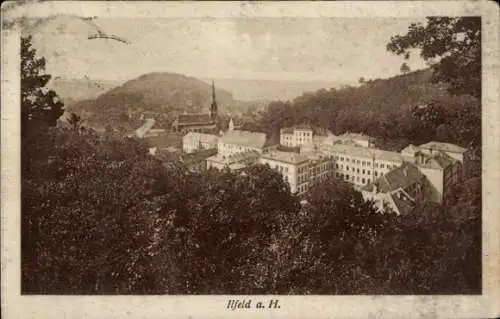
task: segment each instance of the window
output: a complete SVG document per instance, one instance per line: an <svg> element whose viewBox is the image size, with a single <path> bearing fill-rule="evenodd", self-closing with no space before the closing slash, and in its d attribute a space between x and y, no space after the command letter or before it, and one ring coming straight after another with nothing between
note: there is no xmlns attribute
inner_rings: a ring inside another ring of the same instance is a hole
<svg viewBox="0 0 500 319"><path fill-rule="evenodd" d="M358 177L360 176L356 177L356 181L359 182L360 178Z"/></svg>
<svg viewBox="0 0 500 319"><path fill-rule="evenodd" d="M358 175L360 173L360 169L358 167L357 171Z"/></svg>
<svg viewBox="0 0 500 319"><path fill-rule="evenodd" d="M346 181L347 179L348 181L350 177L347 173L345 176Z"/></svg>
<svg viewBox="0 0 500 319"><path fill-rule="evenodd" d="M378 176L378 172L376 170L374 174L375 174L375 178L376 177Z"/></svg>
<svg viewBox="0 0 500 319"><path fill-rule="evenodd" d="M363 169L362 172L362 174L365 174L365 169Z"/></svg>
<svg viewBox="0 0 500 319"><path fill-rule="evenodd" d="M371 173L370 169L369 171L368 169L367 174L370 175Z"/></svg>
<svg viewBox="0 0 500 319"><path fill-rule="evenodd" d="M360 164L360 160L357 160L357 164Z"/></svg>
<svg viewBox="0 0 500 319"><path fill-rule="evenodd" d="M378 168L378 163L375 163L374 166L376 168Z"/></svg>
<svg viewBox="0 0 500 319"><path fill-rule="evenodd" d="M386 166L384 164L380 164L380 168L384 168Z"/></svg>
<svg viewBox="0 0 500 319"><path fill-rule="evenodd" d="M350 166L346 165L346 170L349 171L349 167Z"/></svg>
<svg viewBox="0 0 500 319"><path fill-rule="evenodd" d="M371 179L367 179L367 183L370 183L371 181Z"/></svg>
<svg viewBox="0 0 500 319"><path fill-rule="evenodd" d="M365 184L365 178L362 178L362 183Z"/></svg>

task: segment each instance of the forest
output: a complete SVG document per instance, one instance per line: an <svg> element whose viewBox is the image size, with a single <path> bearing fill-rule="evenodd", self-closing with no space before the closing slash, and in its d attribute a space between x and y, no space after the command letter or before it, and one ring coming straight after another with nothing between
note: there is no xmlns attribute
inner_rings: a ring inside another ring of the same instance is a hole
<svg viewBox="0 0 500 319"><path fill-rule="evenodd" d="M249 166L241 175L225 171L191 172L174 157L167 154L161 158L150 156L145 145L139 140L97 133L81 125L77 116L66 125L55 125L65 109L56 92L44 89L51 76L44 73L45 60L37 55L28 38L22 38L21 49L21 152L22 157L21 238L22 294L481 294L481 168L468 172L467 180L452 191L453 195L444 206L423 202L408 216L380 214L349 185L333 178L314 188L307 196L308 205L301 205L278 173L263 165ZM410 121L433 130L409 132L394 118L373 116L373 122L363 121L363 117L356 119L347 111L329 107L329 99L346 99L358 89L348 89L338 92L320 91L283 104L293 108L292 117L272 115L283 107L271 105L261 125L273 130L278 121L288 124L321 119L319 111L346 118L334 124L317 122L335 131L338 124L382 138L396 134L415 143L431 134L438 134L437 125L445 104L435 103L413 114ZM446 110L455 112L458 120L442 123L455 129L445 131L460 138L458 144L480 147L476 128L466 125L471 116L460 120L460 111L446 104ZM394 37L391 48L404 54L404 46L412 41ZM459 28L460 20L432 20L428 23ZM360 95L358 105L378 99ZM433 74L441 74L435 81L441 81L446 73L436 67ZM460 83L450 83L446 88L458 91ZM467 92L467 99L478 99L477 92ZM426 27L415 25L406 36L411 38L411 31ZM367 83L360 88L368 92L371 84ZM470 104L464 103L464 109L469 110ZM382 114L383 104L376 113Z"/></svg>

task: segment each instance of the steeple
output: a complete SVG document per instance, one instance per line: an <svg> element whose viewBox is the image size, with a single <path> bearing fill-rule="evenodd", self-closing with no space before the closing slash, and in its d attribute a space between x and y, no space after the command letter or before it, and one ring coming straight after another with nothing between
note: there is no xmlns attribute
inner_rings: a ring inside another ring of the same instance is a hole
<svg viewBox="0 0 500 319"><path fill-rule="evenodd" d="M213 120L217 117L218 113L218 108L216 98L215 88L214 81L212 78L212 103L210 109L210 113L211 117Z"/></svg>

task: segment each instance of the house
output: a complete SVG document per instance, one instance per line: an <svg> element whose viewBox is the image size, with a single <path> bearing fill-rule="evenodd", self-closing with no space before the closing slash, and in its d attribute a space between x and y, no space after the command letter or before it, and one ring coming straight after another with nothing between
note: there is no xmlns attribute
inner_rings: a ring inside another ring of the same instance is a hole
<svg viewBox="0 0 500 319"><path fill-rule="evenodd" d="M290 147L294 147L311 142L313 137L313 130L311 126L305 125L298 125L298 126L283 128L280 131L280 144L284 146Z"/></svg>

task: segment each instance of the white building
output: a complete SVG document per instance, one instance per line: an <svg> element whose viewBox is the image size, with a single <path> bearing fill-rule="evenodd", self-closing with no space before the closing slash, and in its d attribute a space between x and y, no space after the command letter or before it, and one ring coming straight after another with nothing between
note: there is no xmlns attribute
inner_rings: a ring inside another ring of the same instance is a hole
<svg viewBox="0 0 500 319"><path fill-rule="evenodd" d="M233 131L228 131L222 136L218 140L217 149L218 147L218 153L222 156L228 156L239 153L250 151L254 151L259 153L263 153L268 151L277 147L277 145L271 145L268 140L265 133L245 131L239 130L231 130Z"/></svg>
<svg viewBox="0 0 500 319"><path fill-rule="evenodd" d="M284 181L288 183L290 187L290 191L295 194L302 195L304 194L316 183L324 181L332 174L333 164L330 157L320 154L310 154L306 155L302 154L288 152L274 151L261 155L260 163L268 165L282 174Z"/></svg>
<svg viewBox="0 0 500 319"><path fill-rule="evenodd" d="M284 146L294 147L311 142L313 137L313 131L311 127L307 126L293 126L295 127L284 128L280 130L280 144Z"/></svg>
<svg viewBox="0 0 500 319"><path fill-rule="evenodd" d="M318 151L331 156L333 159L335 167L335 176L360 187L369 184L377 178L382 176L403 163L403 156L397 152L393 152L372 148L368 148L350 144L323 144L318 147Z"/></svg>
<svg viewBox="0 0 500 319"><path fill-rule="evenodd" d="M189 132L183 137L182 142L183 152L189 153L205 149L217 148L218 142L218 135L209 134L194 132Z"/></svg>

